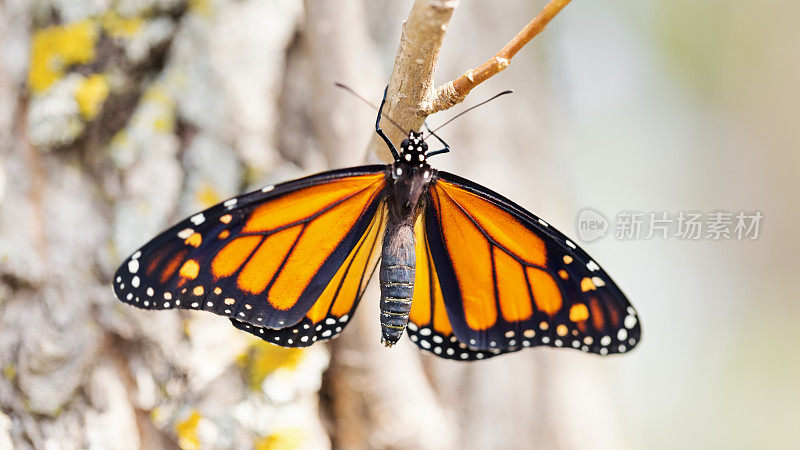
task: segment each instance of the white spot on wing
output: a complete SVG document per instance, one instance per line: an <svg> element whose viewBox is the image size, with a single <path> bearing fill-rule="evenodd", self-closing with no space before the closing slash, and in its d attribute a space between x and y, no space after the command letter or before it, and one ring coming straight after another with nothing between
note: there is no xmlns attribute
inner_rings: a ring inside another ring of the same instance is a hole
<svg viewBox="0 0 800 450"><path fill-rule="evenodd" d="M591 271L596 271L600 269L600 267L592 260L590 260L588 264L587 262L587 268Z"/></svg>
<svg viewBox="0 0 800 450"><path fill-rule="evenodd" d="M186 228L177 233L177 236L182 239L186 239L190 237L194 232L195 231L191 228Z"/></svg>
<svg viewBox="0 0 800 450"><path fill-rule="evenodd" d="M138 260L134 259L128 262L128 266L129 272L133 273L137 272L139 268L139 264Z"/></svg>
<svg viewBox="0 0 800 450"><path fill-rule="evenodd" d="M566 240L566 245L573 249L575 249L577 248L575 244L569 240Z"/></svg>
<svg viewBox="0 0 800 450"><path fill-rule="evenodd" d="M190 220L194 225L198 225L202 224L205 220L203 213L198 213L190 218Z"/></svg>
<svg viewBox="0 0 800 450"><path fill-rule="evenodd" d="M224 202L223 204L225 207L232 208L237 203L237 199L235 197Z"/></svg>

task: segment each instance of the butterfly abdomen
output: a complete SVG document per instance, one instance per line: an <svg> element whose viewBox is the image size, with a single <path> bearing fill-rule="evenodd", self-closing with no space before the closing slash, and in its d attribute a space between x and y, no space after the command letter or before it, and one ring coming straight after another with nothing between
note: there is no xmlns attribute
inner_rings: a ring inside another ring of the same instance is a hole
<svg viewBox="0 0 800 450"><path fill-rule="evenodd" d="M413 295L416 257L414 234L411 225L401 225L392 227L390 223L384 238L381 263L379 276L381 293L380 306L380 317L382 329L382 341L388 346L395 344L401 337L407 324Z"/></svg>

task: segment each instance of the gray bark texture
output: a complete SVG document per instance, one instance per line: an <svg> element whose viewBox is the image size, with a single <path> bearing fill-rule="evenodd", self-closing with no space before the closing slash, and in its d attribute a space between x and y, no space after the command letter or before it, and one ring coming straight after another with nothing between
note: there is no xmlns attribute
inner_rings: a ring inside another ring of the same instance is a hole
<svg viewBox="0 0 800 450"><path fill-rule="evenodd" d="M528 351L473 366L435 360L404 340L392 350L380 345L377 286L373 283L352 326L332 345L316 345L307 350L287 350L262 343L234 329L225 319L199 312L134 310L115 300L110 287L112 273L125 256L175 220L251 188L326 169L385 159L385 149L370 143L375 112L332 85L341 80L377 103L390 74L404 19L429 20L428 26L448 24L458 1L425 1L407 2L372 2L356 0L156 0L134 1L0 0L0 409L0 448L97 449L162 448L532 448L625 447L602 390L590 388L604 379L595 365ZM540 46L480 91L484 97L509 86L524 87L515 107L488 105L477 121L457 121L446 130L455 154L446 169L472 176L524 204L553 184L554 156L548 153L550 112ZM410 116L409 98L434 89L434 73L448 80L490 56L543 6L523 1L484 2L457 9L458 24L444 41L445 25L428 61L396 60L388 107L406 125L418 127L423 118ZM557 211L560 192L537 203ZM415 46L418 36L410 32L400 46ZM408 67L428 63L423 73ZM403 77L399 67L416 75Z"/></svg>

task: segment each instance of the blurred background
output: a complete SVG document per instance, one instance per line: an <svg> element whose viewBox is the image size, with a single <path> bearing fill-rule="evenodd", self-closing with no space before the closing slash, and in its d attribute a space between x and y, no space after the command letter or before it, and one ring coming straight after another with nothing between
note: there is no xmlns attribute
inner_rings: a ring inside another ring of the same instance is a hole
<svg viewBox="0 0 800 450"><path fill-rule="evenodd" d="M380 346L376 288L366 294L355 323L335 342L302 350L281 349L247 337L218 316L183 311L143 312L114 300L110 276L125 256L176 220L245 190L319 171L379 159L367 151L375 113L332 84L340 80L377 103L388 78L411 1L301 0L0 0L0 448L535 448L548 449L795 448L800 440L800 306L792 292L799 247L794 227L798 220L800 61L796 47L800 3L788 0L753 2L722 0L574 1L500 74L474 91L464 104L471 105L509 87L516 92L468 114L440 132L454 150L433 163L499 191L577 239L577 213L591 206L613 221L619 212L742 211L764 215L757 239L605 239L583 244L624 290L643 318L643 342L631 354L605 359L565 350L535 349L472 364L435 360L405 340L388 351ZM450 25L437 71L439 84L488 59L542 9L543 0L462 1ZM465 108L461 105L428 119L435 126Z"/></svg>

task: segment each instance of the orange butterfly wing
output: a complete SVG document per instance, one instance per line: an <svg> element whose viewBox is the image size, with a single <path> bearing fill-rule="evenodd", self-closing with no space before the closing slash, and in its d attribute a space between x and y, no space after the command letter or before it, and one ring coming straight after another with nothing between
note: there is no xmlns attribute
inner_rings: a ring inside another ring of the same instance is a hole
<svg viewBox="0 0 800 450"><path fill-rule="evenodd" d="M422 348L452 359L479 359L531 346L543 345L574 348L600 354L626 352L638 343L641 331L637 313L610 277L582 250L562 234L540 219L496 193L452 174L439 172L429 190L422 220L417 224L418 254L417 281L409 328L410 337ZM427 282L428 288L418 289Z"/></svg>
<svg viewBox="0 0 800 450"><path fill-rule="evenodd" d="M242 195L210 208L183 221L156 237L126 260L116 273L113 286L116 296L124 302L144 309L202 309L232 318L235 326L255 325L269 331L288 329L301 322L306 326L306 340L275 342L290 346L309 345L314 336L329 337L341 330L355 306L371 274L370 265L374 266L376 242L384 224L384 202L387 184L385 166L364 166L320 174ZM334 319L339 325L331 326Z"/></svg>
<svg viewBox="0 0 800 450"><path fill-rule="evenodd" d="M336 273L312 307L300 321L290 327L279 329L272 329L255 325L232 318L232 322L235 327L259 337L268 342L288 347L306 347L319 340L329 340L338 335L351 319L368 283L375 271L379 257L380 240L384 234L386 221L386 207L382 204L359 242L351 251Z"/></svg>
<svg viewBox="0 0 800 450"><path fill-rule="evenodd" d="M500 349L493 354L485 351L472 348L458 339L454 332L445 304L444 296L440 280L434 265L432 252L425 230L425 211L418 218L414 228L416 244L416 265L414 291L407 330L410 339L419 347L441 357L449 359L470 360L482 359L495 354L506 353L514 350Z"/></svg>

